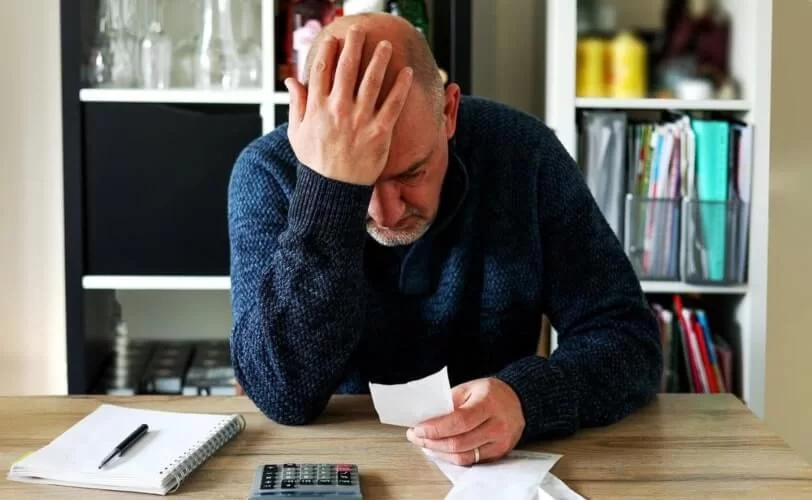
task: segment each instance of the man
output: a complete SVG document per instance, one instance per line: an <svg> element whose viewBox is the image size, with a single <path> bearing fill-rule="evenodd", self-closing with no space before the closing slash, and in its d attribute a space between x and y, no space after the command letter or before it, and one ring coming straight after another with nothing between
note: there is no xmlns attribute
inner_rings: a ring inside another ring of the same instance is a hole
<svg viewBox="0 0 812 500"><path fill-rule="evenodd" d="M657 326L622 247L602 217L575 164L548 128L531 116L482 99L461 98L458 85L443 86L428 45L408 23L397 17L382 14L339 19L325 30L310 50L306 85L289 79L286 83L291 95L289 123L250 144L236 162L230 187L229 217L232 248L233 331L231 338L235 374L244 391L269 418L284 424L307 424L319 416L332 394L368 391L368 382L399 383L421 378L447 366L453 389L455 411L407 430L408 439L459 465L498 459L519 444L616 421L647 402L655 393L662 365ZM559 346L548 359L535 355L543 313L558 331Z"/></svg>

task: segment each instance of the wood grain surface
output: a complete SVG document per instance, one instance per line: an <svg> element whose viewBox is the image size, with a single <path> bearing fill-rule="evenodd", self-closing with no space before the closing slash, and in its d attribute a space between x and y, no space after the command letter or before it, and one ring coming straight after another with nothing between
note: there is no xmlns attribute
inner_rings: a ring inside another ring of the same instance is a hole
<svg viewBox="0 0 812 500"><path fill-rule="evenodd" d="M585 498L812 498L812 468L731 395L660 395L652 404L617 424L602 428L583 430L568 438L537 443L527 448L564 454L552 472ZM246 417L246 429L195 472L172 496L207 499L246 499L257 464L284 462L350 462L359 464L364 500L404 500L443 499L451 487L449 481L405 437L405 428L381 425L367 396L335 396L324 415L312 426L281 426L268 421L246 397L171 397L153 396L117 397L66 396L62 397L0 397L0 465L7 472L13 462L26 453L43 446L103 402L150 409L219 413L239 412ZM0 498L75 499L91 500L101 498L127 499L153 497L148 495L20 483L7 480L0 483Z"/></svg>

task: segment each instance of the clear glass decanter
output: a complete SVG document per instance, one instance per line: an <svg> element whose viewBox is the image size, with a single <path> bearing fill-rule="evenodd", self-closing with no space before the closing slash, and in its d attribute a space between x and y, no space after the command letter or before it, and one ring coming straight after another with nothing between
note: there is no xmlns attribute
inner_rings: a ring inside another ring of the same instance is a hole
<svg viewBox="0 0 812 500"><path fill-rule="evenodd" d="M232 27L232 0L202 0L202 27L196 55L195 87L202 89L234 89L239 87L240 67L236 44Z"/></svg>
<svg viewBox="0 0 812 500"><path fill-rule="evenodd" d="M174 45L172 62L171 77L173 87L181 87L185 88L194 87L196 79L197 54L202 28L201 2L197 0L170 0L170 4L165 6L170 8L175 16L180 15L188 16L192 21L191 29L188 34L173 41Z"/></svg>
<svg viewBox="0 0 812 500"><path fill-rule="evenodd" d="M141 78L142 86L148 89L165 89L169 87L170 83L173 49L171 39L164 30L163 15L163 3L158 0L146 0L148 27L140 45Z"/></svg>
<svg viewBox="0 0 812 500"><path fill-rule="evenodd" d="M99 20L98 29L89 56L87 76L88 84L94 87L111 87L124 88L133 87L136 83L135 51L137 44L137 39L126 27L122 14L122 3L118 0L102 0L99 9Z"/></svg>
<svg viewBox="0 0 812 500"><path fill-rule="evenodd" d="M262 51L258 32L256 22L261 16L259 11L261 7L258 0L242 0L241 11L241 21L239 53L241 69L240 80L240 86L248 88L259 88L262 84Z"/></svg>

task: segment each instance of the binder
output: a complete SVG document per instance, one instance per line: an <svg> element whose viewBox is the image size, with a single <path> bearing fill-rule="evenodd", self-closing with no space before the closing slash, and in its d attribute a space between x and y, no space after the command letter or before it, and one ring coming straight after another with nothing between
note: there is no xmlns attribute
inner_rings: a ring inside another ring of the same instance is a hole
<svg viewBox="0 0 812 500"><path fill-rule="evenodd" d="M692 124L696 138L696 186L698 199L701 203L698 211L701 220L697 225L700 229L707 255L708 270L707 275L711 281L723 281L725 274L727 215L726 204L728 193L728 177L729 134L730 126L726 121L697 119Z"/></svg>
<svg viewBox="0 0 812 500"><path fill-rule="evenodd" d="M739 135L736 174L736 195L741 203L741 207L737 230L738 244L738 251L735 258L737 263L735 275L738 282L744 282L749 241L750 205L752 189L751 181L753 168L753 126L748 124L737 124L733 126Z"/></svg>
<svg viewBox="0 0 812 500"><path fill-rule="evenodd" d="M601 112L584 112L585 136L585 157L583 161L587 184L602 213L619 240L623 238L623 219L627 140L626 134L627 126L626 114L621 112Z"/></svg>

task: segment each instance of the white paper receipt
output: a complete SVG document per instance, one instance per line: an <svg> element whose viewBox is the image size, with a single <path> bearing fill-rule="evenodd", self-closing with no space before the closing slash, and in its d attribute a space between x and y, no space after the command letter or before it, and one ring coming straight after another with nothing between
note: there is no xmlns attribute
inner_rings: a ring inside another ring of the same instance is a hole
<svg viewBox="0 0 812 500"><path fill-rule="evenodd" d="M573 491L562 481L549 472L562 455L557 454L514 450L506 457L496 462L479 464L469 467L460 466L446 462L435 456L430 450L423 451L447 477L454 484L444 500L489 500L495 498L507 500L584 500L583 497Z"/></svg>
<svg viewBox="0 0 812 500"><path fill-rule="evenodd" d="M448 414L453 411L453 404L450 385L446 366L439 371L424 378L401 384L392 385L369 383L372 400L381 423L407 427L412 427L430 418Z"/></svg>

